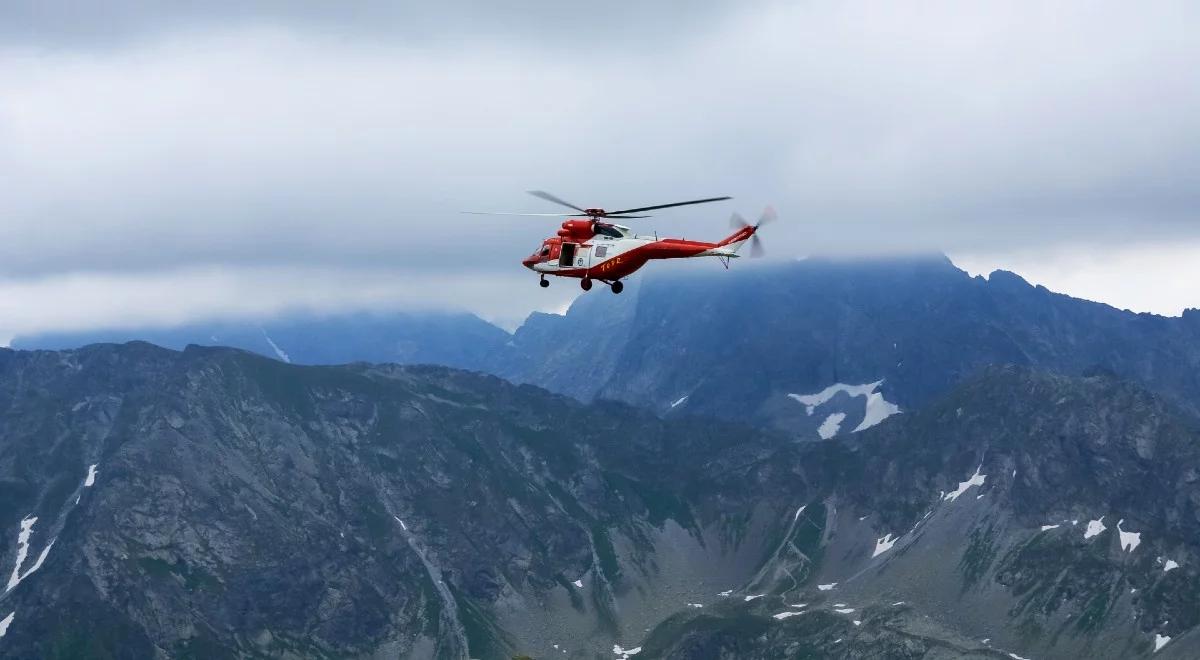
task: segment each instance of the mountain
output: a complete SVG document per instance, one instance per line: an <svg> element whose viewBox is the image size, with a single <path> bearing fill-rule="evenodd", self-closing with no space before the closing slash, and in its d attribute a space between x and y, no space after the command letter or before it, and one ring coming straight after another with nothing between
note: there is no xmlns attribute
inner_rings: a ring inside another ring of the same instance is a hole
<svg viewBox="0 0 1200 660"><path fill-rule="evenodd" d="M621 296L582 295L564 316L535 314L514 334L510 350L497 354L484 368L510 380L535 384L585 400L616 399L667 414L696 414L775 427L809 439L866 428L895 412L920 408L989 364L1022 364L1076 376L1100 368L1136 381L1192 413L1200 413L1200 311L1188 310L1180 319L1134 313L1032 287L1017 275L998 270L987 279L967 275L943 256L863 261L816 259L723 271L652 271Z"/></svg>
<svg viewBox="0 0 1200 660"><path fill-rule="evenodd" d="M145 328L135 327L85 332L46 333L15 337L10 346L19 349L71 349L95 343L120 343L139 340L178 350L190 344L232 346L287 362L322 365L361 362L413 364L426 363L469 368L483 363L491 354L503 349L510 338L506 332L471 314L434 312L398 312L394 313L359 313L323 316L296 314L258 323L233 321L190 324L171 328Z"/></svg>
<svg viewBox="0 0 1200 660"><path fill-rule="evenodd" d="M762 581L743 585L723 608L678 614L649 634L643 649L652 657L770 658L827 655L838 657L951 657L1124 658L1144 656L1190 658L1200 656L1200 582L1196 570L1200 539L1200 434L1195 421L1142 389L1106 375L1073 379L1010 366L988 369L923 410L837 442L815 443L818 449L788 448L751 474L731 475L739 484L756 483L765 493L788 485L785 466L813 462L820 454L831 489L821 501L807 504L760 573Z"/></svg>
<svg viewBox="0 0 1200 660"><path fill-rule="evenodd" d="M857 433L822 442L792 442L783 434L686 416L663 419L616 401L581 402L537 388L443 367L291 365L232 349L190 347L179 353L138 342L58 352L0 350L0 565L14 567L0 602L0 654L15 657L484 657L847 657L1126 657L1141 656L1196 657L1200 590L1200 430L1174 403L1108 373L1070 378L1024 367L989 367L923 406Z"/></svg>
<svg viewBox="0 0 1200 660"><path fill-rule="evenodd" d="M512 336L470 314L420 313L295 316L264 323L197 324L168 330L138 329L16 337L13 348L73 349L90 343L144 340L178 350L189 344L233 346L298 364L379 363L432 363L492 373L511 381L532 384L582 400L615 399L668 416L698 415L778 429L792 436L812 440L864 430L897 413L918 409L990 364L1021 364L1059 373L1081 375L1099 369L1130 379L1165 397L1188 413L1200 415L1200 309L1173 318L1128 312L1032 286L1014 274L999 270L986 279L967 275L942 255L870 260L809 259L724 270L674 265L633 277L620 297L599 290L579 296L565 315L533 313Z"/></svg>

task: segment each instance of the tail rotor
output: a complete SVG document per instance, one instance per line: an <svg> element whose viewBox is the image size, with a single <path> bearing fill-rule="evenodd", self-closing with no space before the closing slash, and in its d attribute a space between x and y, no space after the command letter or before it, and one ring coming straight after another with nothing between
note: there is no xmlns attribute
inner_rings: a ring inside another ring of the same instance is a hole
<svg viewBox="0 0 1200 660"><path fill-rule="evenodd" d="M765 253L761 240L757 233L758 229L765 225L772 223L778 218L777 214L773 207L769 206L764 209L757 222L753 226L749 223L739 214L735 213L731 216L730 223L732 228L737 229L752 228L753 231L747 240L750 244L750 254L751 258L757 258L762 257Z"/></svg>

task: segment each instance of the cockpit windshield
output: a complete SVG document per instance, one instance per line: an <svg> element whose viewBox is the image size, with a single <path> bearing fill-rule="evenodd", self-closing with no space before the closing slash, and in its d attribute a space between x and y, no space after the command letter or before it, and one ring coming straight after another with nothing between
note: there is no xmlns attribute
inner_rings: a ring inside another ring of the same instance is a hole
<svg viewBox="0 0 1200 660"><path fill-rule="evenodd" d="M622 238L623 236L620 230L615 227L598 222L595 225L594 230L596 234L614 238Z"/></svg>

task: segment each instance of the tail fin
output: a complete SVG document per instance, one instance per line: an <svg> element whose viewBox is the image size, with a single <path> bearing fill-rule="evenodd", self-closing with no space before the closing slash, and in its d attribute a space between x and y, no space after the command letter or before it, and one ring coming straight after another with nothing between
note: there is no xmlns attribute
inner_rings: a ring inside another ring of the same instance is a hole
<svg viewBox="0 0 1200 660"><path fill-rule="evenodd" d="M758 257L763 255L761 242L757 235L757 230L762 226L775 220L777 216L773 208L768 205L757 222L752 226L738 214L734 212L730 222L735 229L734 233L719 242L718 246L724 247L729 246L735 254L747 241L751 241L751 257Z"/></svg>
<svg viewBox="0 0 1200 660"><path fill-rule="evenodd" d="M736 252L739 247L756 234L757 227L749 224L744 224L731 234L716 244L720 247L730 246ZM735 218L740 219L735 213Z"/></svg>

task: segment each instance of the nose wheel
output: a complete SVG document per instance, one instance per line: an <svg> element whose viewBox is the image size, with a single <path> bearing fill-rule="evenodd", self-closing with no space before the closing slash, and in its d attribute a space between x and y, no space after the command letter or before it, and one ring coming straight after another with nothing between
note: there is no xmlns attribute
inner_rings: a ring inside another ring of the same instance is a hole
<svg viewBox="0 0 1200 660"><path fill-rule="evenodd" d="M592 280L588 278L583 278L581 281L581 288L585 291L589 291L592 287Z"/></svg>
<svg viewBox="0 0 1200 660"><path fill-rule="evenodd" d="M622 282L618 280L611 283L610 287L613 294L620 294L623 290L624 287Z"/></svg>
<svg viewBox="0 0 1200 660"><path fill-rule="evenodd" d="M539 286L543 288L547 288L550 284L548 280L543 276L542 276L539 282Z"/></svg>

